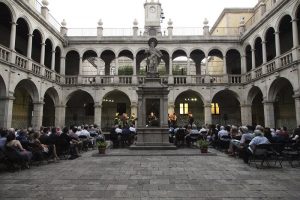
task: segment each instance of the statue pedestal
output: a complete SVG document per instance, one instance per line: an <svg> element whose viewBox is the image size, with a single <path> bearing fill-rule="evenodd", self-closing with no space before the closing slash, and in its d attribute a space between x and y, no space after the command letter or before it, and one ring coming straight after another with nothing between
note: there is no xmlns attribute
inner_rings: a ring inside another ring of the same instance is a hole
<svg viewBox="0 0 300 200"><path fill-rule="evenodd" d="M131 145L129 149L138 150L173 150L177 149L175 145L169 143L169 135L168 133L169 129L167 128L160 128L149 127L145 128L141 128L137 129L138 135L137 143L135 145Z"/></svg>
<svg viewBox="0 0 300 200"><path fill-rule="evenodd" d="M144 84L139 86L137 91L138 97L138 110L137 133L137 143L131 146L130 149L143 150L171 150L176 149L176 146L170 143L169 142L168 116L168 98L169 90L167 84L161 83L161 79L154 74L153 73L153 77L150 73L145 79ZM153 112L157 118L155 125L151 126L148 120L148 117L151 112Z"/></svg>

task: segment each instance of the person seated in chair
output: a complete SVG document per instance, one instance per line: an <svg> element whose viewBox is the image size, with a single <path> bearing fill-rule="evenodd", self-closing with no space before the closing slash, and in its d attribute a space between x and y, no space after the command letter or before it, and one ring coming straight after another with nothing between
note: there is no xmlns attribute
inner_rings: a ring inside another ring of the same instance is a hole
<svg viewBox="0 0 300 200"><path fill-rule="evenodd" d="M263 144L270 144L269 140L265 137L264 136L262 131L258 129L257 128L254 132L255 136L251 141L249 144L249 146L246 153L245 154L243 159L245 163L248 163L249 159L249 158L254 151L256 147L257 146Z"/></svg>
<svg viewBox="0 0 300 200"><path fill-rule="evenodd" d="M249 132L248 128L245 126L241 126L239 129L240 134L242 134L242 135L240 140L234 139L230 140L230 143L228 151L229 155L235 155L235 152L240 149L241 149L246 146L247 146L247 141L251 141L252 140L254 136L253 134Z"/></svg>
<svg viewBox="0 0 300 200"><path fill-rule="evenodd" d="M19 140L16 140L16 137L14 132L9 132L8 136L7 134L6 147L9 147L15 149L18 154L22 160L23 161L25 162L25 167L28 168L29 168L29 166L28 164L31 160L32 156L32 152L28 151L25 149L24 149Z"/></svg>

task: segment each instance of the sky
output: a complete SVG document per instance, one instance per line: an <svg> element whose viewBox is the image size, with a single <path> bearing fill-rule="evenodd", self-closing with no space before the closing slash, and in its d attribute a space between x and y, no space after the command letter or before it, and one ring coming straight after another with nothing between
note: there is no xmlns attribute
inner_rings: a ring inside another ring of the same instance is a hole
<svg viewBox="0 0 300 200"><path fill-rule="evenodd" d="M60 23L64 19L66 19L68 29L69 28L96 28L98 20L102 19L104 28L132 28L134 19L137 19L140 28L144 27L144 4L145 0L48 0L50 12ZM160 0L166 18L163 22L162 26L167 28L167 23L169 19L172 19L174 27L201 27L205 18L207 18L211 27L212 27L224 8L253 8L259 0Z"/></svg>

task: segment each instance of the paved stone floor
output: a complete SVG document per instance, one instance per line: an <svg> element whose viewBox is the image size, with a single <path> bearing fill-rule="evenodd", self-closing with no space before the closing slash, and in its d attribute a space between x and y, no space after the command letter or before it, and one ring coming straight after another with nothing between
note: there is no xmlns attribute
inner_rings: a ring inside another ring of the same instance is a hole
<svg viewBox="0 0 300 200"><path fill-rule="evenodd" d="M272 199L300 199L300 168L292 168L286 163L282 169L257 169L253 166L244 165L241 160L230 158L226 155L218 152L211 156L197 156L199 150L193 149L183 149L177 150L177 155L170 152L143 151L130 154L130 150L110 150L106 156L98 156L96 151L89 151L76 160L70 160L39 166L34 166L30 169L17 172L0 172L0 200L25 199L65 199L70 200L85 199L89 200L96 199L128 199L132 200L163 199L167 200L178 199Z"/></svg>

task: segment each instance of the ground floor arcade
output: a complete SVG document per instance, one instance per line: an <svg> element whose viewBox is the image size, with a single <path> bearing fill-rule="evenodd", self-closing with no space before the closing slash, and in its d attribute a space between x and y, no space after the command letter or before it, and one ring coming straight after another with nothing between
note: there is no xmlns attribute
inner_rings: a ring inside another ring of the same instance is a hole
<svg viewBox="0 0 300 200"><path fill-rule="evenodd" d="M129 116L133 115L137 116L138 108L136 91L133 87L115 88L117 87L97 88L88 87L76 88L62 88L59 90L54 87L45 88L44 91L39 89L40 85L29 79L24 79L18 82L11 92L7 95L7 85L4 79L0 75L0 112L0 121L2 127L12 127L21 128L31 126L37 128L41 126L56 126L61 127L66 125L79 124L95 124L100 125L102 129L108 129L112 126L115 115L125 113ZM206 124L229 124L242 125L261 124L270 127L277 127L286 126L291 129L300 124L300 118L299 114L300 106L300 97L297 93L298 89L297 83L283 77L277 77L267 83L267 87L264 85L258 85L231 87L218 86L204 87L197 86L193 87L170 87L170 93L168 97L168 113L177 113L179 125L184 125L188 121L187 113L192 112L195 119L195 123L199 126Z"/></svg>

